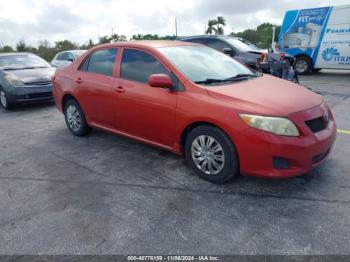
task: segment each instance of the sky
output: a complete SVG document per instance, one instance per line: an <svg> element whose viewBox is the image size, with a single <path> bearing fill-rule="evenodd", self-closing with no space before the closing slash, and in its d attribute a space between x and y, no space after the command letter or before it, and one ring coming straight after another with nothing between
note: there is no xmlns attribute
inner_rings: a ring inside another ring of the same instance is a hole
<svg viewBox="0 0 350 262"><path fill-rule="evenodd" d="M41 40L47 40L52 44L56 41L67 39L80 44L87 42L90 38L95 42L99 36L110 35L112 32L125 35L129 38L134 34L142 34L175 35L175 18L177 19L178 29L178 35L184 36L188 35L203 34L208 20L222 15L226 20L225 33L237 32L250 28L254 28L265 21L281 25L286 10L325 6L350 4L350 0L249 0L244 1L240 0L0 0L0 45L10 45L14 47L19 40L24 40L28 45L37 46Z"/></svg>

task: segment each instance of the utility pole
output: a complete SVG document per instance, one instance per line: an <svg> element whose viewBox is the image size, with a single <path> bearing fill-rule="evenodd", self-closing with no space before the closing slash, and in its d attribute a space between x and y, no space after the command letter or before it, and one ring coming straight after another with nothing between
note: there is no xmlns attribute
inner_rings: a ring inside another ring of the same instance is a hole
<svg viewBox="0 0 350 262"><path fill-rule="evenodd" d="M175 32L176 38L178 35L177 24L177 20L175 16Z"/></svg>
<svg viewBox="0 0 350 262"><path fill-rule="evenodd" d="M271 48L274 49L275 35L275 31L276 27L274 25L272 28L272 39Z"/></svg>

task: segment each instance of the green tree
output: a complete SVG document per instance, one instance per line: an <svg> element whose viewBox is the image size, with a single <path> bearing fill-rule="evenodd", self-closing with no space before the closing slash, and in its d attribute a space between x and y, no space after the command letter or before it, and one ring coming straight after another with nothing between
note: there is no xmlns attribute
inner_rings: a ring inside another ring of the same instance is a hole
<svg viewBox="0 0 350 262"><path fill-rule="evenodd" d="M78 48L82 49L90 49L91 48L95 45L92 39L89 39L87 43L83 44Z"/></svg>
<svg viewBox="0 0 350 262"><path fill-rule="evenodd" d="M261 48L267 48L271 47L272 38L273 26L275 26L275 41L278 42L278 39L281 27L270 23L264 23L260 25L255 29L248 29L242 32L233 33L232 31L231 35L233 36L240 37L245 39L253 43Z"/></svg>
<svg viewBox="0 0 350 262"><path fill-rule="evenodd" d="M138 35L133 35L131 38L131 40L175 40L176 38L176 36L174 35L170 35L160 36L156 34L146 34L144 35L140 34L136 34Z"/></svg>
<svg viewBox="0 0 350 262"><path fill-rule="evenodd" d="M37 50L36 53L38 55L47 61L51 61L57 52L56 48L52 47L48 40L42 40L40 42L39 40L39 45Z"/></svg>
<svg viewBox="0 0 350 262"><path fill-rule="evenodd" d="M24 52L25 50L26 52L27 46L24 40L20 40L17 44L16 46L16 50L19 52Z"/></svg>
<svg viewBox="0 0 350 262"><path fill-rule="evenodd" d="M217 20L213 19L215 20L209 20L208 22L207 29L205 33L208 34L213 34L213 33L217 34L217 28L215 27L217 24Z"/></svg>
<svg viewBox="0 0 350 262"><path fill-rule="evenodd" d="M1 49L0 47L0 52L5 52L3 53L12 52L14 51L12 47L7 45L3 46Z"/></svg>
<svg viewBox="0 0 350 262"><path fill-rule="evenodd" d="M59 41L55 42L55 48L57 49L57 53L58 52L70 50L74 50L78 48L77 44L74 43L68 40L62 40L64 41Z"/></svg>
<svg viewBox="0 0 350 262"><path fill-rule="evenodd" d="M216 33L220 35L220 34L224 34L224 27L226 24L226 19L225 21L224 17L218 16L216 22L216 27L217 25L216 31L217 29Z"/></svg>
<svg viewBox="0 0 350 262"><path fill-rule="evenodd" d="M127 41L127 39L125 35L123 35L113 34L110 38L112 42L120 42Z"/></svg>

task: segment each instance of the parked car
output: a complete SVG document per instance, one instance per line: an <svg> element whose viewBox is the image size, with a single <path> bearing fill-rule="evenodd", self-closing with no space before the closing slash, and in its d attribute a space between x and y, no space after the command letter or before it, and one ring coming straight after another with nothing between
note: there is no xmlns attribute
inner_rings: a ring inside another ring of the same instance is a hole
<svg viewBox="0 0 350 262"><path fill-rule="evenodd" d="M0 103L3 108L10 109L21 103L30 102L35 102L48 100L52 100L52 86L51 77L53 74L55 69L48 63L46 61L35 55L30 53L2 53L0 56Z"/></svg>
<svg viewBox="0 0 350 262"><path fill-rule="evenodd" d="M197 43L206 45L226 54L254 69L257 69L257 62L261 55L270 51L268 50L261 49L248 41L242 38L235 37L231 36L221 35L201 35L197 36L194 36L178 38L178 40L183 41ZM281 53L277 51L270 52L269 56L279 61ZM285 52L285 59L289 61L290 65L294 65L294 57ZM269 72L269 68L267 67L263 69L267 72Z"/></svg>
<svg viewBox="0 0 350 262"><path fill-rule="evenodd" d="M51 62L51 65L58 68L61 67L67 66L77 59L79 56L83 54L86 50L69 50L71 51L67 51L61 52L55 55L55 56Z"/></svg>
<svg viewBox="0 0 350 262"><path fill-rule="evenodd" d="M288 177L306 173L324 161L330 152L336 136L336 125L329 107L322 97L307 89L285 80L256 72L216 50L202 45L178 41L137 41L135 42L115 43L96 46L65 68L57 69L53 81L53 92L56 106L64 115L69 130L76 136L85 136L93 127L131 138L185 156L189 164L201 178L217 183L223 183L240 173L266 177Z"/></svg>

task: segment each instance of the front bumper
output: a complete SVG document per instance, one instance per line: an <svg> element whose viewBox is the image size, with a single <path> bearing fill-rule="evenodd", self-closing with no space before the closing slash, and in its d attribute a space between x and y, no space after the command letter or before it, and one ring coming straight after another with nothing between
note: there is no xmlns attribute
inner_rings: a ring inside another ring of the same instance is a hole
<svg viewBox="0 0 350 262"><path fill-rule="evenodd" d="M7 89L6 91L9 102L16 104L18 103L35 102L53 100L52 91L52 84L47 84L49 85L29 85L13 87Z"/></svg>
<svg viewBox="0 0 350 262"><path fill-rule="evenodd" d="M325 111L330 109L326 106L322 105L317 107L288 116L297 126L301 135L298 137L292 137L280 136L252 128L249 128L244 134L241 141L237 146L240 162L240 170L242 174L264 177L279 178L295 176L305 174L325 161L329 155L336 138L336 124L331 113L327 127L321 131L313 133L305 123L305 121L316 117L323 116ZM286 167L276 165L276 160L282 160L288 163Z"/></svg>

